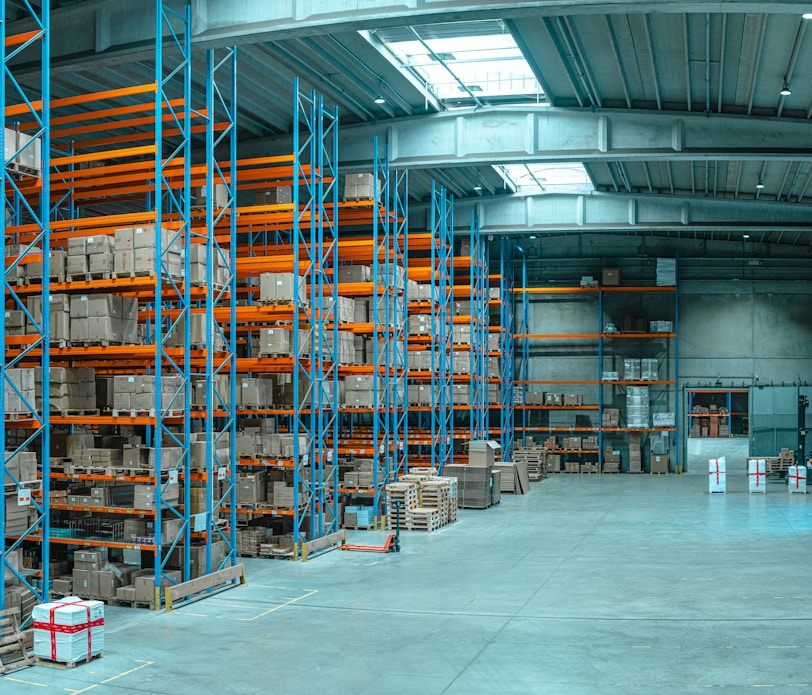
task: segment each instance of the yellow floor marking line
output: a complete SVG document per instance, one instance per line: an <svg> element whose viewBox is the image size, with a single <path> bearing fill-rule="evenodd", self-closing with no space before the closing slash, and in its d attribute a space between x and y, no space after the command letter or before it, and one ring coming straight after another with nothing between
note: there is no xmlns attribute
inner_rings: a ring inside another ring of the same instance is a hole
<svg viewBox="0 0 812 695"><path fill-rule="evenodd" d="M269 609L258 615L251 618L240 618L241 621L253 621L292 604L309 597L317 593L315 589L305 594L296 598L287 601L281 604Z"/></svg>
<svg viewBox="0 0 812 695"><path fill-rule="evenodd" d="M49 685L12 677L6 676L0 680L1 681L5 681L16 682L35 686L39 687L43 687L47 688L50 687Z"/></svg>
<svg viewBox="0 0 812 695"><path fill-rule="evenodd" d="M74 695L78 695L89 691L101 685L109 683L154 664L156 662L150 661L144 661L136 660L136 663L142 664L111 677L89 686L83 689L74 691Z"/></svg>

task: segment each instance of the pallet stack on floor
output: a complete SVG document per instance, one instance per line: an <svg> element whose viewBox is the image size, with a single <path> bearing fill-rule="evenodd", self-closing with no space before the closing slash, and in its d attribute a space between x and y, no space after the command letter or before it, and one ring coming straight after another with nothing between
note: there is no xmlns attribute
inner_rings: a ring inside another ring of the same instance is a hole
<svg viewBox="0 0 812 695"><path fill-rule="evenodd" d="M456 520L458 500L457 493L457 481L452 477L445 477L411 474L402 477L399 482L387 485L389 528L394 529L399 524L401 530L423 531L432 532Z"/></svg>
<svg viewBox="0 0 812 695"><path fill-rule="evenodd" d="M547 451L544 447L533 446L516 448L513 456L514 462L525 464L528 477L530 482L538 482L546 479L547 475L546 465Z"/></svg>

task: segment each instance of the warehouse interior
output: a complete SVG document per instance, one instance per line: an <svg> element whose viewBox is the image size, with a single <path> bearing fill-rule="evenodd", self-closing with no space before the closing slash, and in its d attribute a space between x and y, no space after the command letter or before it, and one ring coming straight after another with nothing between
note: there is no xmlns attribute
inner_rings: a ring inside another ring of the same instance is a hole
<svg viewBox="0 0 812 695"><path fill-rule="evenodd" d="M4 44L4 350L0 370L0 439L4 440L0 612L0 684L4 693L257 692L585 693L809 688L806 581L811 522L806 506L812 373L808 311L812 257L810 119L812 115L812 6L801 2L472 2L456 0L279 3L219 0L2 0L0 28Z"/></svg>

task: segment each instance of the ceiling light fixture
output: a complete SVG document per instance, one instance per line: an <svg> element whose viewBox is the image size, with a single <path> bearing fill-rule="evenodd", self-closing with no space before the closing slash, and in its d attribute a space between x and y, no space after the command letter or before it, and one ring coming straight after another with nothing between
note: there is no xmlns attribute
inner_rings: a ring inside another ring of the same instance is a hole
<svg viewBox="0 0 812 695"><path fill-rule="evenodd" d="M749 240L750 236L749 234L744 234L743 236L743 240Z"/></svg>
<svg viewBox="0 0 812 695"><path fill-rule="evenodd" d="M375 105L376 104L384 104L386 101L385 97L381 94L379 94L374 100Z"/></svg>
<svg viewBox="0 0 812 695"><path fill-rule="evenodd" d="M807 20L812 19L812 12L807 12L802 14L802 18Z"/></svg>
<svg viewBox="0 0 812 695"><path fill-rule="evenodd" d="M483 188L481 184L477 183L478 184L474 185L473 189L475 192L479 192L483 190Z"/></svg>
<svg viewBox="0 0 812 695"><path fill-rule="evenodd" d="M780 92L781 97L782 96L790 96L792 93L787 82L784 82L783 87Z"/></svg>
<svg viewBox="0 0 812 695"><path fill-rule="evenodd" d="M764 188L765 186L762 180L759 180L756 185L756 189L760 190Z"/></svg>
<svg viewBox="0 0 812 695"><path fill-rule="evenodd" d="M529 239L533 240L537 238L536 235L531 235L530 234Z"/></svg>

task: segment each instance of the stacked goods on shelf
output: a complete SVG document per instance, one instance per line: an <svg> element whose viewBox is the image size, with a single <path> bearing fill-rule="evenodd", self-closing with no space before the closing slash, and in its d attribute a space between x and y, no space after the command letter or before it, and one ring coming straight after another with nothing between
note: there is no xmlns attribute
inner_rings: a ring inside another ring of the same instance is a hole
<svg viewBox="0 0 812 695"><path fill-rule="evenodd" d="M631 428L645 428L649 427L650 418L649 387L645 386L627 386L626 405L626 416L627 426Z"/></svg>
<svg viewBox="0 0 812 695"><path fill-rule="evenodd" d="M546 471L549 473L556 473L561 472L562 458L561 454L557 453L552 453L560 450L558 438L555 436L550 436L544 442L543 447L546 451Z"/></svg>
<svg viewBox="0 0 812 695"><path fill-rule="evenodd" d="M620 423L620 410L616 408L604 408L602 412L602 426L605 428L618 428Z"/></svg>
<svg viewBox="0 0 812 695"><path fill-rule="evenodd" d="M350 173L345 175L343 189L343 198L344 202L353 201L370 201L377 202L375 193L380 194L381 188L381 181L376 179L375 175L371 173Z"/></svg>
<svg viewBox="0 0 812 695"><path fill-rule="evenodd" d="M277 273L265 272L260 275L259 282L260 291L258 300L258 304L278 304L286 306L291 306L295 304L307 305L309 300L307 285L303 276L297 276L292 273Z"/></svg>
<svg viewBox="0 0 812 695"><path fill-rule="evenodd" d="M160 389L160 408L164 411L169 410L181 413L185 407L185 393L181 391L182 381L180 376L162 376L159 380L153 375L129 375L115 375L113 383L113 407L114 415L119 412L136 412L155 411L156 401L156 389Z"/></svg>
<svg viewBox="0 0 812 695"><path fill-rule="evenodd" d="M349 505L344 508L343 521L343 527L349 529L364 529L368 530L375 527L375 510L372 506L360 505Z"/></svg>

